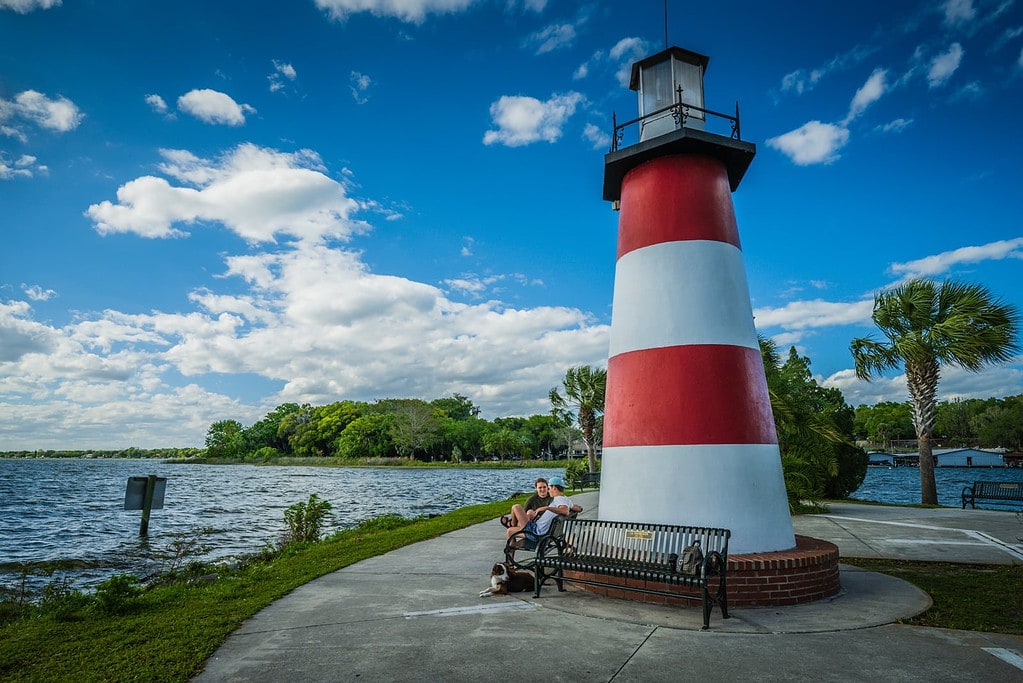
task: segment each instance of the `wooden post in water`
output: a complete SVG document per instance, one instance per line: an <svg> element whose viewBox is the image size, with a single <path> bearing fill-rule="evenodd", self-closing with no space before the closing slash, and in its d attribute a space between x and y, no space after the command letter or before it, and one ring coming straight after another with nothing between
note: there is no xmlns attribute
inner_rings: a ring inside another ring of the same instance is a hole
<svg viewBox="0 0 1023 683"><path fill-rule="evenodd" d="M148 533L148 527L156 484L157 475L148 475L143 500L142 514L139 535L145 537Z"/></svg>
<svg viewBox="0 0 1023 683"><path fill-rule="evenodd" d="M148 526L151 512L154 508L159 510L163 507L166 479L155 475L149 475L145 477L129 477L126 488L124 510L142 510L142 516L139 535L145 537L148 533Z"/></svg>

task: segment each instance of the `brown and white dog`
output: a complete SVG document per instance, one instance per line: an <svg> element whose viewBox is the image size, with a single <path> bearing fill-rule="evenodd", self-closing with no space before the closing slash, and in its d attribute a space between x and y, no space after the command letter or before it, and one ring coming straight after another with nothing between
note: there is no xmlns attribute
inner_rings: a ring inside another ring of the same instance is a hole
<svg viewBox="0 0 1023 683"><path fill-rule="evenodd" d="M513 592L522 592L534 589L534 576L527 572L516 571L510 564L506 563L497 563L493 565L490 581L490 587L480 592L479 597L489 597L495 595L503 595Z"/></svg>

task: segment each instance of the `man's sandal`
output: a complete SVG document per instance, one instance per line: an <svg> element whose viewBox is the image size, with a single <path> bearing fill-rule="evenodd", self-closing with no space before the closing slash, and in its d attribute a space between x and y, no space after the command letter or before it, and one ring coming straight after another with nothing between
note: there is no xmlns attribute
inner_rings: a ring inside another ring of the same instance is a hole
<svg viewBox="0 0 1023 683"><path fill-rule="evenodd" d="M509 527L511 522L510 518L506 515L505 515L500 518L500 522L503 527L507 528Z"/></svg>

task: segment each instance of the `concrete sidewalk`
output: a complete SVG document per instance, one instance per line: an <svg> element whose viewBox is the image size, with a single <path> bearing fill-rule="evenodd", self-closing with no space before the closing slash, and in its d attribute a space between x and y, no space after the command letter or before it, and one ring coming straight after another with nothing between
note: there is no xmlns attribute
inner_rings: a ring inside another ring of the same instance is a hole
<svg viewBox="0 0 1023 683"><path fill-rule="evenodd" d="M549 681L729 681L754 674L758 680L899 681L1023 680L1023 637L903 626L896 623L930 607L928 596L904 581L843 565L841 594L822 602L790 607L733 609L727 621L714 611L710 631L701 632L700 608L665 607L599 597L573 587L561 594L552 585L535 601L530 593L486 599L476 597L488 584L490 566L502 556L503 530L495 520L375 557L308 583L260 612L236 631L210 659L197 681L499 681L534 677ZM901 508L835 503L828 515L795 517L796 533L836 542L843 556L1023 564L1023 526L1013 514L999 511ZM585 516L596 514L597 493L572 496L587 509Z"/></svg>

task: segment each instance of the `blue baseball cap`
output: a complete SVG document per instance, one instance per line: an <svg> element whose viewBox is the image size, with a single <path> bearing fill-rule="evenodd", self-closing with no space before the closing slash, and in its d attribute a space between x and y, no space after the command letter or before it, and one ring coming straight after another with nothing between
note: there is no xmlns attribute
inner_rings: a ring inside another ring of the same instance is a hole
<svg viewBox="0 0 1023 683"><path fill-rule="evenodd" d="M554 476L549 478L548 483L551 486L555 486L564 490L566 488L566 484L562 478L558 476Z"/></svg>

